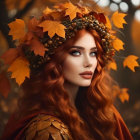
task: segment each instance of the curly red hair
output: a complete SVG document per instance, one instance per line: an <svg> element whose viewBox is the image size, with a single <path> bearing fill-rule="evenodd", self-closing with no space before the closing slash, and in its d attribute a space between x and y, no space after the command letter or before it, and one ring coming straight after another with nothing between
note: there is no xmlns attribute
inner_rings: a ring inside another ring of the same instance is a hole
<svg viewBox="0 0 140 140"><path fill-rule="evenodd" d="M105 67L105 60L104 51L101 45L101 41L99 36L95 30L88 31L93 35L94 39L95 37L95 42L98 50L97 57L98 62L90 87L79 87L79 88L75 102L75 107L71 105L70 99L68 94L63 85L64 84L64 80L62 68L63 63L67 55L68 50L74 43L78 38L84 34L85 30L81 30L77 32L75 37L69 40L64 44L60 47L56 49L56 53L52 57L51 61L47 63L44 67L39 70L39 72L31 72L31 79L26 79L22 86L24 94L19 101L18 105L20 110L16 110L20 117L21 117L30 113L37 110L44 110L53 114L59 118L68 126L74 140L115 140L117 139L114 134L115 127L114 124L113 112L111 110L112 100L113 102L110 88L115 81L110 77Z"/></svg>

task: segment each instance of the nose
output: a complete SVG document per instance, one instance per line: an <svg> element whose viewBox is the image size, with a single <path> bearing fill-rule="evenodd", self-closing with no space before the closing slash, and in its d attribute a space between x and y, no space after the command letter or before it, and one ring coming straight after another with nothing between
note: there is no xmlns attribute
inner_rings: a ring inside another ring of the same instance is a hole
<svg viewBox="0 0 140 140"><path fill-rule="evenodd" d="M84 61L83 63L84 67L91 67L92 65L92 61L89 55L85 54L84 59L83 57Z"/></svg>

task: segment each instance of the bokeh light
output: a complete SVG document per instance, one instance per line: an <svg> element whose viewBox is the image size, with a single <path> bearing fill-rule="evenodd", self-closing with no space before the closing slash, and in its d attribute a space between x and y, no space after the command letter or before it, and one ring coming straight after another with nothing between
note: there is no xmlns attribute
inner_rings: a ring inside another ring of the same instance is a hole
<svg viewBox="0 0 140 140"><path fill-rule="evenodd" d="M140 10L136 10L135 15L135 19L140 22Z"/></svg>
<svg viewBox="0 0 140 140"><path fill-rule="evenodd" d="M110 9L113 11L117 11L119 8L117 4L115 3L111 3L110 5Z"/></svg>
<svg viewBox="0 0 140 140"><path fill-rule="evenodd" d="M140 4L140 0L131 0L131 3L135 6L139 6Z"/></svg>
<svg viewBox="0 0 140 140"><path fill-rule="evenodd" d="M121 2L119 6L120 6L121 11L126 12L127 12L129 8L127 3L125 2Z"/></svg>
<svg viewBox="0 0 140 140"><path fill-rule="evenodd" d="M112 0L116 3L120 3L122 1L120 0Z"/></svg>
<svg viewBox="0 0 140 140"><path fill-rule="evenodd" d="M110 0L94 0L99 6L104 7L108 6L110 2Z"/></svg>

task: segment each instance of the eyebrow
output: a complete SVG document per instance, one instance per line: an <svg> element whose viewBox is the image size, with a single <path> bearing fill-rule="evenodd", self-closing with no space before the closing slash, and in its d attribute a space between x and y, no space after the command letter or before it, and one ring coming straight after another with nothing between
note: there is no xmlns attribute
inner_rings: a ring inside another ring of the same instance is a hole
<svg viewBox="0 0 140 140"><path fill-rule="evenodd" d="M86 49L80 46L73 46L70 48L77 48L83 50L84 50ZM89 50L93 50L97 51L97 48L95 47L94 47Z"/></svg>

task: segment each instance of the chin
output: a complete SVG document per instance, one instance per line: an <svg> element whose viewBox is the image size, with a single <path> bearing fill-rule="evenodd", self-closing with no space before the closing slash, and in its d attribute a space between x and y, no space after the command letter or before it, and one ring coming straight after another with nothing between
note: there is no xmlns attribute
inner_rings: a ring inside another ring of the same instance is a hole
<svg viewBox="0 0 140 140"><path fill-rule="evenodd" d="M78 85L82 87L85 87L90 86L91 82L92 81L86 81L88 82L79 83Z"/></svg>

